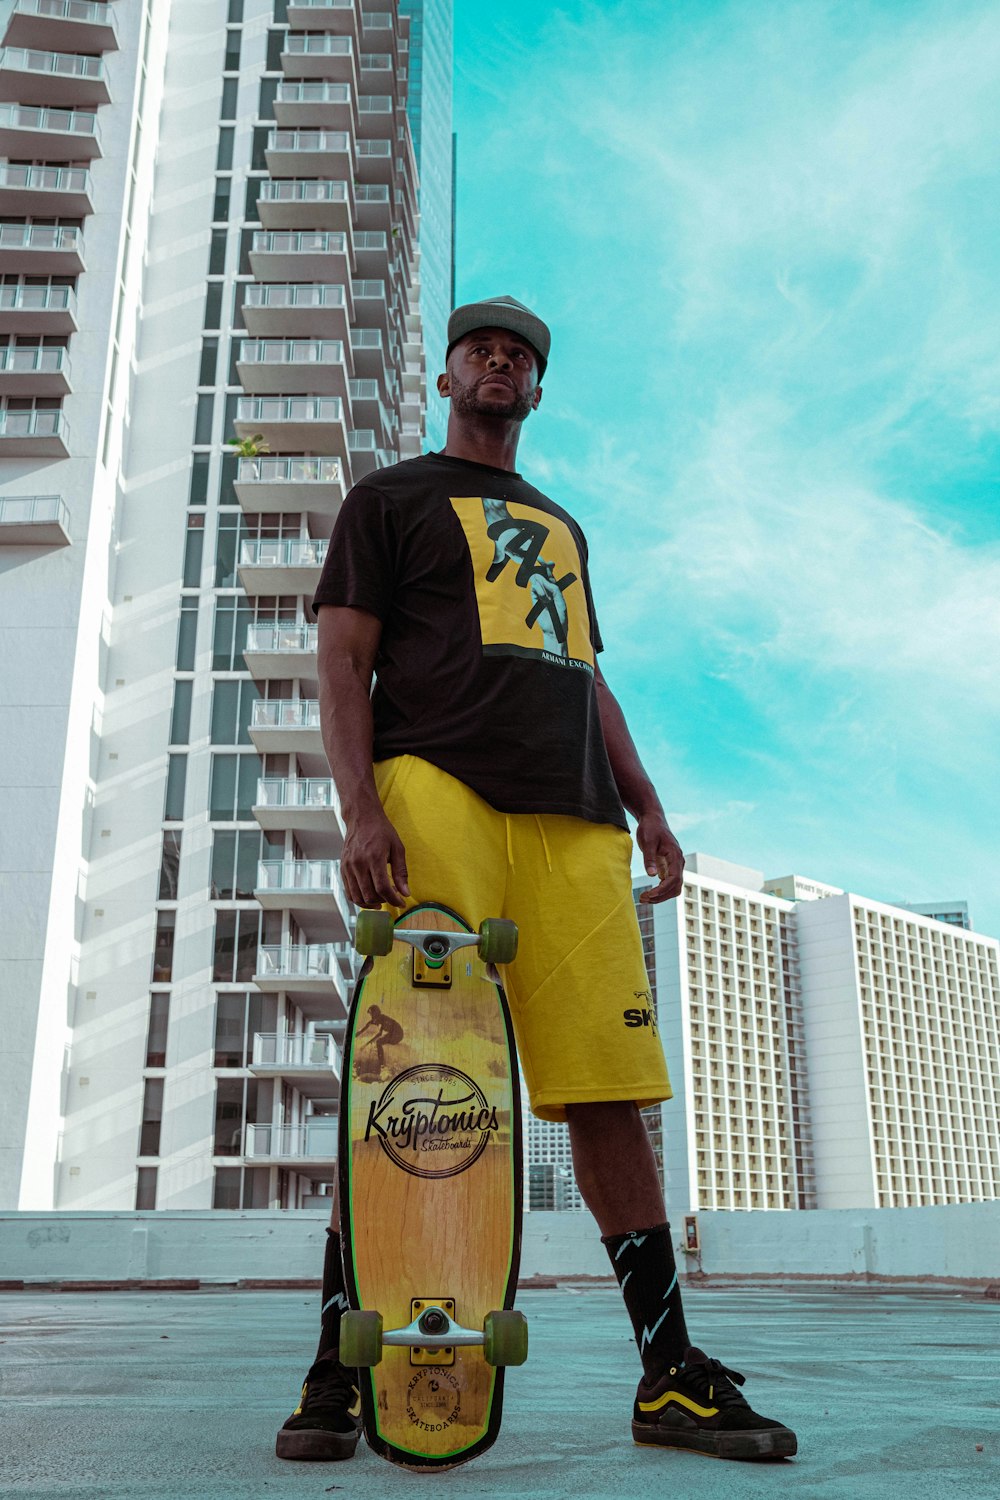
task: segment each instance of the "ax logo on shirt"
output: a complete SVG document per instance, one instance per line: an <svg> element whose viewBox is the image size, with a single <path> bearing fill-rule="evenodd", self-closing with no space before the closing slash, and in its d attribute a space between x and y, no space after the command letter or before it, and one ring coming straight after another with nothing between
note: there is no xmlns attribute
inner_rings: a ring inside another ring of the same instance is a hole
<svg viewBox="0 0 1000 1500"><path fill-rule="evenodd" d="M484 654L536 656L552 663L592 668L594 659L586 594L581 580L582 566L576 542L568 526L560 518L527 506L488 497L452 497L451 503L464 530L472 556Z"/></svg>

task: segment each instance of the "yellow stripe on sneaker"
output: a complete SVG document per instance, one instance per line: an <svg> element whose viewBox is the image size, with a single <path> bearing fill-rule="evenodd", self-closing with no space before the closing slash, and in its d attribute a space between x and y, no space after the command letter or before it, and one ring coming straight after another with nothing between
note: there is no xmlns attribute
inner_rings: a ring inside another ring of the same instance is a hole
<svg viewBox="0 0 1000 1500"><path fill-rule="evenodd" d="M718 1407L704 1407L677 1391L669 1390L653 1402L638 1402L639 1410L649 1413L659 1411L672 1402L679 1404L699 1416L707 1418L718 1414Z"/></svg>

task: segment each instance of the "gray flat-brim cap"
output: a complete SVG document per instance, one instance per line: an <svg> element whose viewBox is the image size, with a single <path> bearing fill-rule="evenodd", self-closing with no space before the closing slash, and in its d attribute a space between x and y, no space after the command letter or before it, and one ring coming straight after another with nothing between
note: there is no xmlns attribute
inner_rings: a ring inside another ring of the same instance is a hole
<svg viewBox="0 0 1000 1500"><path fill-rule="evenodd" d="M550 350L551 337L549 328L524 305L509 296L498 296L458 307L450 315L447 332L448 338L447 357L456 343L467 334L479 328L496 327L515 333L532 345L538 357L540 380L546 367Z"/></svg>

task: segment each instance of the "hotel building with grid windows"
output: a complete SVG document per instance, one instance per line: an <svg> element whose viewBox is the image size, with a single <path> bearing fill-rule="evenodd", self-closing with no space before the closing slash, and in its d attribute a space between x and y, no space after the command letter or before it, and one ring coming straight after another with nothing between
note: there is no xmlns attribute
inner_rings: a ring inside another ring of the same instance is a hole
<svg viewBox="0 0 1000 1500"><path fill-rule="evenodd" d="M682 898L654 908L638 907L651 986L675 1097L647 1116L663 1171L668 1211L898 1207L990 1200L1000 1197L1000 984L997 940L914 910L877 902L798 875L765 881L761 872L696 853L688 858ZM566 1127L530 1122L531 1161L563 1168L570 1162ZM948 914L963 903L935 904ZM581 1203L566 1194L567 1208Z"/></svg>
<svg viewBox="0 0 1000 1500"><path fill-rule="evenodd" d="M354 960L338 863L343 829L317 726L316 624L308 608L344 492L366 473L421 451L426 383L421 321L419 181L409 122L410 20L398 0L0 0L0 567L3 571L0 756L0 997L0 1207L77 1209L299 1207L326 1202L334 1169L340 1047ZM433 90L424 93L424 156L451 180L450 98L445 131L428 130L427 113L450 87L451 5L424 6L420 44L435 47Z"/></svg>

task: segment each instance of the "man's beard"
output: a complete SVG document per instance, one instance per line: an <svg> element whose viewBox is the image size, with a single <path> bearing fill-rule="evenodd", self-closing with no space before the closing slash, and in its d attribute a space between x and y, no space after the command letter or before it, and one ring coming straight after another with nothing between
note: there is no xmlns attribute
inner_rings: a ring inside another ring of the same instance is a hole
<svg viewBox="0 0 1000 1500"><path fill-rule="evenodd" d="M478 391L479 381L474 385L465 385L452 374L450 381L453 411L464 416L484 416L502 420L523 422L533 409L532 394L521 394L512 388L510 400L502 404L481 402Z"/></svg>

